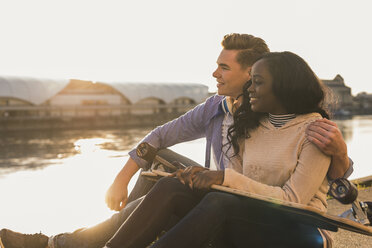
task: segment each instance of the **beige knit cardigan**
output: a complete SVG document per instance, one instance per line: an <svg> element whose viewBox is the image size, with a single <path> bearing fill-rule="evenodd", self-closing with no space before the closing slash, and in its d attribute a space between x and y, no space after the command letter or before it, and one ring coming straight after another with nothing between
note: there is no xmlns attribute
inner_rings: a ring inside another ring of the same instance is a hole
<svg viewBox="0 0 372 248"><path fill-rule="evenodd" d="M326 200L326 196L328 189L328 181L326 176L330 163L330 157L321 152L317 147L306 139L305 129L309 123L322 117L317 113L300 115L279 128L275 128L266 117L261 121L259 127L250 132L250 138L244 140L241 144L240 155L237 159L241 161L229 164L225 170L223 186L234 188L258 194L307 205L326 211L327 204Z"/></svg>

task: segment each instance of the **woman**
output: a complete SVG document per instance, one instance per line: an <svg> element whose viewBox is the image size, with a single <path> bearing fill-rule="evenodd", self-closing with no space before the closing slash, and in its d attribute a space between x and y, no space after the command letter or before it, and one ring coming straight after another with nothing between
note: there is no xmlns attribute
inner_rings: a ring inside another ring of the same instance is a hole
<svg viewBox="0 0 372 248"><path fill-rule="evenodd" d="M220 234L220 238L227 247L316 247L331 246L331 240L326 232L294 222L281 223L272 212L262 213L259 208L252 206L247 198L220 192L202 193L214 183L254 193L308 205L326 211L326 196L328 185L326 174L331 160L306 139L305 128L311 122L322 117L329 118L323 107L324 95L321 83L306 62L298 56L289 52L281 53L269 53L260 58L252 67L251 80L243 91L243 101L234 114L234 124L229 130L229 139L233 148L229 167L222 171L211 171L195 167L176 173L181 182L174 178L161 179L106 246L110 248L123 247L146 247L162 230L166 229L170 219L174 215L182 218L177 224L171 227L169 231L153 244L152 247L202 247L210 238Z"/></svg>

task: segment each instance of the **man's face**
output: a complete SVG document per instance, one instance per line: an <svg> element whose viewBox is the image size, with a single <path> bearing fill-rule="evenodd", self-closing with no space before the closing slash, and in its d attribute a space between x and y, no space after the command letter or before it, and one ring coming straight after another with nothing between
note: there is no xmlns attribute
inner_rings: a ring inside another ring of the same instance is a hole
<svg viewBox="0 0 372 248"><path fill-rule="evenodd" d="M250 78L250 67L246 68L247 69L242 69L240 64L236 60L236 56L239 50L227 50L223 49L220 54L217 60L217 65L218 65L217 69L213 73L213 78L214 76L217 80L218 95L232 96L234 99L242 93L242 89L244 85Z"/></svg>

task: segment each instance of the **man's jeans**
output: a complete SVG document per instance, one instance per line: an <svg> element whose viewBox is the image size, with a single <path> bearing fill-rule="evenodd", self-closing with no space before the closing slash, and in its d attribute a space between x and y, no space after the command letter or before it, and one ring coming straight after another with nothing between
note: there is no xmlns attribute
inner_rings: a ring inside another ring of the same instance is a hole
<svg viewBox="0 0 372 248"><path fill-rule="evenodd" d="M218 247L269 247L292 248L296 247L311 248L323 248L323 240L317 228L300 224L299 222L280 218L281 212L274 209L267 211L262 211L262 206L253 200L244 197L222 192L211 192L205 193L192 190L174 178L162 178L144 199L137 209L105 246L111 248L123 248L146 247L167 227L172 216L178 216L181 220L173 225L171 229L158 239L150 248L162 248L175 247L180 248L201 247L215 247L216 242L211 246L209 242L216 238L219 238Z"/></svg>
<svg viewBox="0 0 372 248"><path fill-rule="evenodd" d="M150 180L143 176L139 176L135 185L128 198L127 205L120 212L113 215L112 217L97 225L89 228L82 228L77 230L72 233L63 233L49 238L49 248L102 248L109 239L113 236L128 217L139 204L142 200L144 195L152 188L156 181ZM198 163L168 149L164 149L158 152L161 156L171 163L177 161L182 163L186 166L199 165Z"/></svg>

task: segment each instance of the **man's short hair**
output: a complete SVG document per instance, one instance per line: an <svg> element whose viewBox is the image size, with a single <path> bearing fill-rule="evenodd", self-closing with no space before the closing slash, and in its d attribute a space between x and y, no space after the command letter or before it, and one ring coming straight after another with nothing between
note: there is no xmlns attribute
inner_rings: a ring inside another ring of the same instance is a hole
<svg viewBox="0 0 372 248"><path fill-rule="evenodd" d="M222 43L223 48L226 50L239 50L239 51L236 57L237 61L241 66L244 69L254 64L254 62L264 54L270 51L266 43L262 38L256 37L252 35L246 34L231 33L224 36Z"/></svg>

